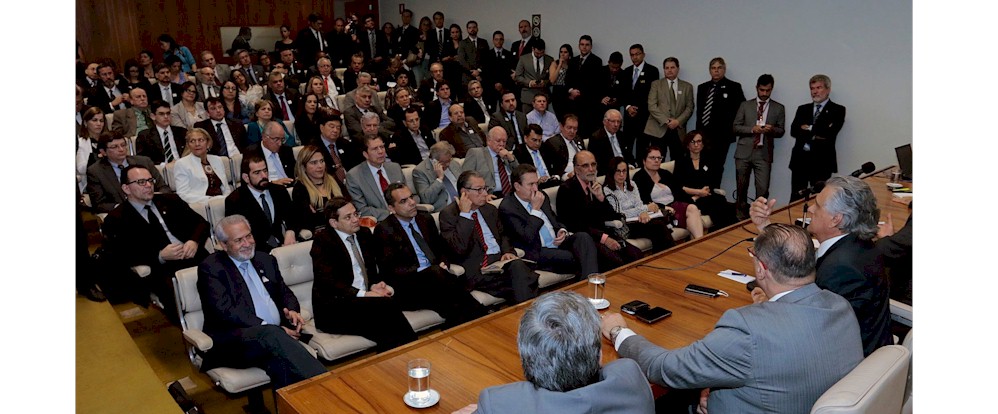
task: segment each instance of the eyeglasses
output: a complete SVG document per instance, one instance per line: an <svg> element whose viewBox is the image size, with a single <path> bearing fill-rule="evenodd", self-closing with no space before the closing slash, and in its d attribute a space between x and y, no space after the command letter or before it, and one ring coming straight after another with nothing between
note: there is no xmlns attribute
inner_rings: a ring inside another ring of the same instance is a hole
<svg viewBox="0 0 998 414"><path fill-rule="evenodd" d="M183 92L189 93L196 94L196 90L194 89L188 89Z"/></svg>
<svg viewBox="0 0 998 414"><path fill-rule="evenodd" d="M702 139L700 140L693 140L689 143L694 144L703 144L703 140Z"/></svg>
<svg viewBox="0 0 998 414"><path fill-rule="evenodd" d="M494 190L492 188L487 186L483 186L483 187L472 188L470 187L466 187L464 188L470 192L477 192L482 193L482 192L486 193L490 193Z"/></svg>
<svg viewBox="0 0 998 414"><path fill-rule="evenodd" d="M664 157L658 156L657 157L654 156L645 158L651 161L663 161L664 159Z"/></svg>
<svg viewBox="0 0 998 414"><path fill-rule="evenodd" d="M121 144L109 145L108 144L107 149L116 150L123 149L127 149L127 144L123 144L125 143Z"/></svg>
<svg viewBox="0 0 998 414"><path fill-rule="evenodd" d="M577 163L576 168L595 168L597 167L597 163L593 162L592 163L578 164Z"/></svg>
<svg viewBox="0 0 998 414"><path fill-rule="evenodd" d="M128 184L138 184L139 186L152 185L156 184L157 180L154 178L150 178L146 179L140 179L125 183Z"/></svg>
<svg viewBox="0 0 998 414"><path fill-rule="evenodd" d="M226 90L233 91L237 90L237 88L233 86L226 86L221 89Z"/></svg>
<svg viewBox="0 0 998 414"><path fill-rule="evenodd" d="M627 173L630 171L627 169L619 169L615 170L615 173Z"/></svg>
<svg viewBox="0 0 998 414"><path fill-rule="evenodd" d="M764 269L768 269L768 268L764 262L757 256L755 251L753 247L750 246L745 248L747 249L749 255L757 261L758 261L763 268Z"/></svg>

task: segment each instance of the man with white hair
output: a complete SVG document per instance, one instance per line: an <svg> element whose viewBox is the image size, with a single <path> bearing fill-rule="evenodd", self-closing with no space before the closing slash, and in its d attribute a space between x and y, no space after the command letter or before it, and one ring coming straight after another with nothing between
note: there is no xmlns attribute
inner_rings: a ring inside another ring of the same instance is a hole
<svg viewBox="0 0 998 414"><path fill-rule="evenodd" d="M359 86L356 92L354 105L342 109L346 127L351 137L363 135L361 120L362 115L370 113L376 115L379 120L379 134L386 136L390 136L392 131L395 127L395 122L386 116L383 111L379 111L373 103L375 94L374 90L369 86Z"/></svg>

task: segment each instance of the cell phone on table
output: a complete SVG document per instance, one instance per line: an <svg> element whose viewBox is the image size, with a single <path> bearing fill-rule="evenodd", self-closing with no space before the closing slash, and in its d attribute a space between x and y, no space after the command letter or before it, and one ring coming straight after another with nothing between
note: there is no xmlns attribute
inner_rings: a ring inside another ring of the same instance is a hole
<svg viewBox="0 0 998 414"><path fill-rule="evenodd" d="M632 301L621 305L621 311L628 314L633 315L637 312L641 310L646 309L650 307L650 305L642 301L638 300L634 300Z"/></svg>
<svg viewBox="0 0 998 414"><path fill-rule="evenodd" d="M673 313L669 310L664 308L658 307L653 308L645 308L638 311L634 314L635 317L643 322L651 324L667 317Z"/></svg>

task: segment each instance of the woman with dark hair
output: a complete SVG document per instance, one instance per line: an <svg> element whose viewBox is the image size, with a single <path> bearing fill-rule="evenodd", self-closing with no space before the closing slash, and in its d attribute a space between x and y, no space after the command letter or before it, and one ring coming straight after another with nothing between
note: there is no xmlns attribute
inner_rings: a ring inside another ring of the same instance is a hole
<svg viewBox="0 0 998 414"><path fill-rule="evenodd" d="M349 193L344 190L343 184L339 182L331 175L327 171L323 154L319 148L313 145L306 145L300 151L297 158L296 171L297 180L292 189L292 200L298 215L302 220L302 228L314 231L326 227L328 222L323 213L324 208L329 199L336 197L343 197L350 198Z"/></svg>
<svg viewBox="0 0 998 414"><path fill-rule="evenodd" d="M449 28L449 33L450 37L444 41L443 48L443 52L441 55L441 62L444 68L444 77L451 86L452 93L451 99L459 102L461 81L464 70L457 58L457 54L460 47L460 43L463 36L461 26L453 23Z"/></svg>
<svg viewBox="0 0 998 414"><path fill-rule="evenodd" d="M632 178L644 203L654 202L662 208L671 207L674 212L676 226L685 228L690 232L693 239L701 238L705 232L699 208L694 204L678 201L675 195L680 192L677 182L669 171L661 168L661 164L663 159L661 149L656 146L650 146L646 151L642 168L633 174Z"/></svg>
<svg viewBox="0 0 998 414"><path fill-rule="evenodd" d="M230 76L230 80L234 82L239 91L239 98L242 105L247 108L253 108L259 100L261 100L263 96L263 88L259 85L251 85L248 80L248 76L242 67L241 69L232 70ZM250 109L248 112L252 112Z"/></svg>
<svg viewBox="0 0 998 414"><path fill-rule="evenodd" d="M189 130L193 128L195 123L208 119L208 115L202 102L196 102L197 96L196 86L194 82L189 81L181 84L181 101L171 108L171 125L181 127Z"/></svg>
<svg viewBox="0 0 998 414"><path fill-rule="evenodd" d="M142 76L148 79L155 79L155 72L154 68L155 64L153 54L150 50L142 50L138 55L138 62L142 71Z"/></svg>
<svg viewBox="0 0 998 414"><path fill-rule="evenodd" d="M428 68L430 63L427 55L425 52L425 45L431 29L432 25L431 19L427 16L423 16L420 20L418 26L419 38L416 44L417 52L417 64L412 68L414 73L415 79L412 79L412 84L419 84L428 72Z"/></svg>
<svg viewBox="0 0 998 414"><path fill-rule="evenodd" d="M294 41L291 37L291 28L287 25L280 25L280 31L281 39L275 42L274 52L280 53L283 50L294 49L293 45Z"/></svg>
<svg viewBox="0 0 998 414"><path fill-rule="evenodd" d="M682 142L688 151L676 160L674 171L675 178L683 193L676 196L680 200L693 203L699 208L704 215L709 215L713 224L713 228L718 229L737 222L734 206L728 202L725 196L714 192L709 183L718 182L716 169L708 165L709 156L703 158L703 151L704 145L702 133L698 130L692 130L682 138Z"/></svg>
<svg viewBox="0 0 998 414"><path fill-rule="evenodd" d="M181 72L190 72L196 64L195 58L187 47L179 45L172 36L164 33L160 35L157 39L164 54L164 61L170 56L176 56L181 62Z"/></svg>
<svg viewBox="0 0 998 414"><path fill-rule="evenodd" d="M250 123L249 114L246 108L241 102L240 91L235 82L229 80L223 83L222 90L222 99L225 110L225 118L240 122L244 125ZM231 72L234 74L239 70L235 70Z"/></svg>
<svg viewBox="0 0 998 414"><path fill-rule="evenodd" d="M124 62L123 74L128 85L121 85L128 91L137 88L141 88L148 91L152 86L148 79L143 74L143 70L139 63L134 59L129 59Z"/></svg>
<svg viewBox="0 0 998 414"><path fill-rule="evenodd" d="M649 238L652 242L652 251L657 252L670 248L675 245L671 235L672 231L668 224L667 216L671 216L674 212L670 206L661 208L653 202L643 202L635 184L629 179L629 167L623 157L615 157L610 160L608 170L612 175L612 179L606 179L603 189L606 199L614 209L625 217L629 233L628 238Z"/></svg>
<svg viewBox="0 0 998 414"><path fill-rule="evenodd" d="M187 81L187 75L182 69L182 63L181 59L174 55L170 55L166 57L165 62L169 69L170 70L171 82L177 84L181 84Z"/></svg>
<svg viewBox="0 0 998 414"><path fill-rule="evenodd" d="M390 22L385 22L381 29L384 34L388 40L388 56L395 56L399 53L398 51L399 49L397 40L394 35L395 26Z"/></svg>
<svg viewBox="0 0 998 414"><path fill-rule="evenodd" d="M568 99L568 88L566 84L566 76L570 61L573 56L573 50L571 45L567 44L563 44L559 49L558 58L553 61L549 69L549 80L552 86L552 94L551 103L554 111L561 119L568 114L583 115L578 113L573 102ZM526 104L532 104L531 101Z"/></svg>
<svg viewBox="0 0 998 414"><path fill-rule="evenodd" d="M302 98L302 103L297 114L295 114L295 122L294 120L295 130L301 143L306 144L319 137L318 119L319 117L319 99L318 95L308 90Z"/></svg>
<svg viewBox="0 0 998 414"><path fill-rule="evenodd" d="M254 112L253 121L247 125L247 142L251 144L258 143L262 141L263 134L266 130L266 126L269 122L274 120L273 115L273 103L269 100L261 100L256 103ZM284 133L284 137L282 143L291 147L296 146L295 138L288 130L284 123L279 120L277 122L281 125Z"/></svg>
<svg viewBox="0 0 998 414"><path fill-rule="evenodd" d="M108 131L105 115L101 109L97 107L91 107L84 112L82 117L83 122L78 133L78 137L76 151L76 165L77 179L81 192L84 192L87 184L86 180L87 168L92 164L96 163L102 155L98 151L97 146L101 133Z"/></svg>

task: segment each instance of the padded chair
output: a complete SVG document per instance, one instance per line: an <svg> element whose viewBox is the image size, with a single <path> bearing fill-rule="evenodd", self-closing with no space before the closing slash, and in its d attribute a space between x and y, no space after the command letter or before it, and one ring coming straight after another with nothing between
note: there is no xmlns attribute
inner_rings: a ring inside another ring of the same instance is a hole
<svg viewBox="0 0 998 414"><path fill-rule="evenodd" d="M500 305L506 301L505 299L496 297L484 292L476 290L473 290L469 293L481 304L487 307L491 307ZM449 264L450 272L456 276L464 275L465 270L463 267L453 264ZM433 218L435 223L439 231L439 212L435 212L431 215Z"/></svg>
<svg viewBox="0 0 998 414"><path fill-rule="evenodd" d="M347 68L335 68L333 74L338 78L339 78L341 82L343 82L346 69Z"/></svg>
<svg viewBox="0 0 998 414"><path fill-rule="evenodd" d="M912 394L913 388L912 389L913 379L913 362L909 367L908 375L904 395L904 404L902 408L902 414L911 414L913 410ZM913 328L907 334L902 344L909 352L913 352Z"/></svg>
<svg viewBox="0 0 998 414"><path fill-rule="evenodd" d="M297 147L298 146L303 145L296 132L295 127L293 122L288 120L285 120L282 122L294 139Z"/></svg>
<svg viewBox="0 0 998 414"><path fill-rule="evenodd" d="M298 158L298 156L301 150L306 143L301 144L303 145L299 145L292 148L293 154L294 159L297 160Z"/></svg>
<svg viewBox="0 0 998 414"><path fill-rule="evenodd" d="M888 345L880 348L866 358L848 374L831 387L816 401L810 412L814 414L854 414L867 413L871 414L900 413L903 405L906 380L909 369L911 353L902 345Z"/></svg>
<svg viewBox="0 0 998 414"><path fill-rule="evenodd" d="M415 168L415 165L407 165L402 167L402 171L404 176L404 181L406 185L414 194L416 193L414 184L413 182L412 173ZM424 203L417 204L417 209L428 212L433 212L433 205ZM418 194L417 197L418 200Z"/></svg>
<svg viewBox="0 0 998 414"><path fill-rule="evenodd" d="M376 93L376 102L380 102L383 103L388 92L384 91L379 91L377 92ZM381 114L383 115L387 115L387 113L385 112ZM387 108L385 108L385 111L387 111Z"/></svg>
<svg viewBox="0 0 998 414"><path fill-rule="evenodd" d="M241 172L241 164L244 154L240 152L239 154L234 154L230 157L222 157L227 169L226 174L227 172L229 178L231 187L234 190L242 184L240 170Z"/></svg>

